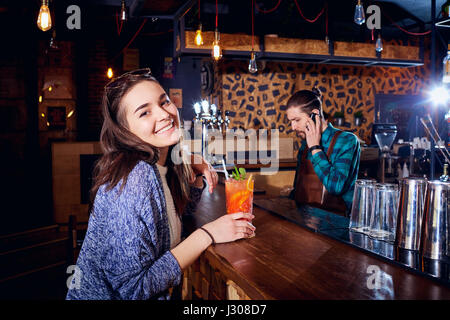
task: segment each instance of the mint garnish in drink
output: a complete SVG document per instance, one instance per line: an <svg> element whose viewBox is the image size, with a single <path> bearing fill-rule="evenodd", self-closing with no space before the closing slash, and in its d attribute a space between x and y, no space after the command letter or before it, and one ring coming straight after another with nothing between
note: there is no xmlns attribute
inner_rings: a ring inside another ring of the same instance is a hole
<svg viewBox="0 0 450 320"><path fill-rule="evenodd" d="M235 165L234 170L231 175L231 178L234 178L236 180L245 180L246 176L246 170L244 168L240 168L238 169Z"/></svg>

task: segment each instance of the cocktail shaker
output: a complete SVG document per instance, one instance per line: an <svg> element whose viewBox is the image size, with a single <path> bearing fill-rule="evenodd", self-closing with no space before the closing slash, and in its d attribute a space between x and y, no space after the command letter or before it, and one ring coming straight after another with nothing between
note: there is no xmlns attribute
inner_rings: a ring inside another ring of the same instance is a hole
<svg viewBox="0 0 450 320"><path fill-rule="evenodd" d="M401 248L409 250L419 250L420 242L421 228L426 190L427 180L420 178L404 178L399 181L400 191L396 235L396 245Z"/></svg>
<svg viewBox="0 0 450 320"><path fill-rule="evenodd" d="M450 182L434 181L429 181L427 185L427 189L424 210L424 214L422 226L422 230L420 250L423 257L431 259L440 259L449 254L449 221Z"/></svg>

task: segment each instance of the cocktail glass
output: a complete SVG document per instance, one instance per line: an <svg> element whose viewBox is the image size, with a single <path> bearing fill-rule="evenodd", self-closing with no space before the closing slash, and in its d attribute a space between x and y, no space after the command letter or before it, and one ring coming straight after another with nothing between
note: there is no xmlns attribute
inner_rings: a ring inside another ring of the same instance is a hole
<svg viewBox="0 0 450 320"><path fill-rule="evenodd" d="M231 214L239 212L250 213L252 214L253 208L253 197L254 181L251 176L244 180L237 180L230 178L225 181L226 203L227 214Z"/></svg>

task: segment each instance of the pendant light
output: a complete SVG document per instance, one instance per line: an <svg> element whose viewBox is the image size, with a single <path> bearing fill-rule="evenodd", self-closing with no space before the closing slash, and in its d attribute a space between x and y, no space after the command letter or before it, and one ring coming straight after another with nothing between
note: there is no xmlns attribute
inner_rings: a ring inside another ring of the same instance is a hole
<svg viewBox="0 0 450 320"><path fill-rule="evenodd" d="M256 56L254 50L254 0L252 0L252 48L251 55L249 63L248 69L250 73L256 73L258 70L256 60Z"/></svg>
<svg viewBox="0 0 450 320"><path fill-rule="evenodd" d="M222 50L220 46L220 36L218 30L218 7L217 0L216 1L216 25L214 37L213 47L212 52L212 56L215 61L218 61L222 56Z"/></svg>
<svg viewBox="0 0 450 320"><path fill-rule="evenodd" d="M215 30L215 39L213 43L213 47L212 54L213 58L217 61L218 60L222 57L222 50L220 46L220 37L217 27Z"/></svg>
<svg viewBox="0 0 450 320"><path fill-rule="evenodd" d="M256 73L258 70L256 60L255 53L252 49L251 56L251 60L250 58L248 69L250 73Z"/></svg>
<svg viewBox="0 0 450 320"><path fill-rule="evenodd" d="M361 25L365 23L365 15L363 6L361 2L361 0L358 0L357 4L355 8L354 18L354 22L359 25Z"/></svg>
<svg viewBox="0 0 450 320"><path fill-rule="evenodd" d="M48 5L48 0L42 0L42 3L39 12L37 23L38 28L44 31L51 29L52 25L51 16L50 11Z"/></svg>
<svg viewBox="0 0 450 320"><path fill-rule="evenodd" d="M109 79L113 78L114 73L113 72L112 68L110 66L107 70L107 76Z"/></svg>
<svg viewBox="0 0 450 320"><path fill-rule="evenodd" d="M381 35L379 32L378 37L376 41L376 44L375 49L377 53L381 53L383 50L383 45Z"/></svg>
<svg viewBox="0 0 450 320"><path fill-rule="evenodd" d="M120 20L122 21L126 21L127 19L127 13L126 9L125 0L122 0L121 3Z"/></svg>
<svg viewBox="0 0 450 320"><path fill-rule="evenodd" d="M198 2L198 14L199 26L197 30L196 31L195 39L195 43L198 47L199 46L203 45L202 28L202 26L200 18L200 10L201 12L200 0Z"/></svg>
<svg viewBox="0 0 450 320"><path fill-rule="evenodd" d="M196 31L195 39L195 43L198 47L199 46L203 45L202 28L202 24L200 22L198 29Z"/></svg>

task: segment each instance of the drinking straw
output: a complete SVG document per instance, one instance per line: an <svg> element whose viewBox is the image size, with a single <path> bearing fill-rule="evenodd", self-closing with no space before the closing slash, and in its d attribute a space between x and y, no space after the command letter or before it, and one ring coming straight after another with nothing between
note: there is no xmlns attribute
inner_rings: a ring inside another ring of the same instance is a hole
<svg viewBox="0 0 450 320"><path fill-rule="evenodd" d="M222 165L224 170L225 176L227 180L229 179L228 172L227 172L224 160L222 158Z"/></svg>

